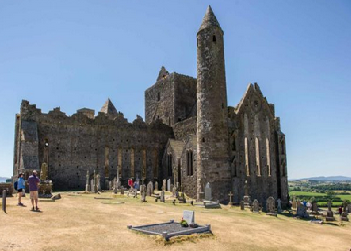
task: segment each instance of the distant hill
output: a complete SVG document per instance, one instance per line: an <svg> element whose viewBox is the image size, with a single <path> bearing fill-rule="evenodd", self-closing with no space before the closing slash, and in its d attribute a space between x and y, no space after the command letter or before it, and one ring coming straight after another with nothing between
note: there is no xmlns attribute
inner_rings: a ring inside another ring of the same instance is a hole
<svg viewBox="0 0 351 251"><path fill-rule="evenodd" d="M0 177L0 183L6 182L7 179L10 179L5 177Z"/></svg>
<svg viewBox="0 0 351 251"><path fill-rule="evenodd" d="M297 180L307 180L324 181L351 181L351 177L339 176L330 176L324 177L326 176L321 176L319 177L314 177L299 179L294 179Z"/></svg>

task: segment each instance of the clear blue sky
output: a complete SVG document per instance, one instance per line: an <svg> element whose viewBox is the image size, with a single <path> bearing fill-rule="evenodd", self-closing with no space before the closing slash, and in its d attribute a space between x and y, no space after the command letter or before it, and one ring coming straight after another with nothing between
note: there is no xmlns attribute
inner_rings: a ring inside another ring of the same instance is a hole
<svg viewBox="0 0 351 251"><path fill-rule="evenodd" d="M19 112L21 100L26 99L35 104L45 113L58 106L70 116L83 106L99 111L108 96L118 108L131 122L137 114L144 116L144 90L153 84L162 65L168 70L196 77L196 34L209 3L212 7L225 33L225 56L229 105L235 106L240 100L249 82L257 82L270 103L275 103L276 115L281 117L282 129L286 135L289 179L323 175L351 175L351 153L350 148L351 136L351 67L351 1L326 0L274 1L249 0L232 1L193 1L185 0L163 1L70 1L10 1L0 0L0 176L10 177L12 173L13 145L15 114Z"/></svg>

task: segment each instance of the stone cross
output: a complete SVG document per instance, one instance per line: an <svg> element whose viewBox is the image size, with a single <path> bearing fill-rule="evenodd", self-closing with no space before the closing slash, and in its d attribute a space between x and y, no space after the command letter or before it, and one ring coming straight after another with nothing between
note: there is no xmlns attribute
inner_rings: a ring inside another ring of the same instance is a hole
<svg viewBox="0 0 351 251"><path fill-rule="evenodd" d="M233 205L232 198L234 194L233 194L231 190L229 194L228 194L230 201L229 200L229 205Z"/></svg>
<svg viewBox="0 0 351 251"><path fill-rule="evenodd" d="M48 178L48 167L47 163L43 162L45 163L42 163L41 167L40 178L42 180L47 180Z"/></svg>
<svg viewBox="0 0 351 251"><path fill-rule="evenodd" d="M328 211L332 211L331 208L331 201L329 199L327 206L328 204Z"/></svg>

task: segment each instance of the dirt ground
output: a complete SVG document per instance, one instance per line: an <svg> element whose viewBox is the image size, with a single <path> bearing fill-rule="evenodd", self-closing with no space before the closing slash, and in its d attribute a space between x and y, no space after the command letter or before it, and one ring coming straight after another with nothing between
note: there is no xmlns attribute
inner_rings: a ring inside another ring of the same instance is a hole
<svg viewBox="0 0 351 251"><path fill-rule="evenodd" d="M351 250L351 223L342 223L338 221L332 224L312 224L307 221L294 219L293 217L280 215L276 217L268 216L263 213L257 214L252 213L248 210L242 211L238 207L230 208L224 206L222 209L205 209L194 206L177 204L174 206L170 200L165 203L155 203L153 198L147 197L148 203L143 203L138 199L118 196L112 200L93 199L95 197L112 197L111 193L106 192L99 195L91 194L80 195L69 193L61 193L62 199L52 202L39 202L40 213L30 211L31 207L28 195L22 200L27 207L16 207L17 197L7 199L7 214L0 212L0 251L20 250L119 250L243 250ZM176 222L181 220L183 210L195 210L195 221L199 224L211 224L213 235L206 238L190 238L186 240L175 240L169 245L165 245L161 238L139 234L127 229L127 225L138 225L167 222L173 218ZM116 205L117 201L125 203Z"/></svg>

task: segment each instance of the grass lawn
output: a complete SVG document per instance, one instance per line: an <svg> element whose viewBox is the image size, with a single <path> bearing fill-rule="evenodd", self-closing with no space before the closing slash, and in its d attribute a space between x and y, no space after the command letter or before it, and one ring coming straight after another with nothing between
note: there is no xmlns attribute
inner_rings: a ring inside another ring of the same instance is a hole
<svg viewBox="0 0 351 251"><path fill-rule="evenodd" d="M289 195L291 196L295 195L296 196L326 196L326 193L309 192L304 191L293 191L289 192Z"/></svg>
<svg viewBox="0 0 351 251"><path fill-rule="evenodd" d="M31 207L28 195L22 200L26 207L17 207L17 197L11 197L7 199L8 207L7 214L0 212L1 227L0 242L0 250L36 250L40 251L83 250L87 251L104 250L144 250L161 251L194 250L233 251L237 250L254 251L273 251L324 250L349 250L351 246L350 240L351 222L343 222L337 217L334 223L312 224L307 220L299 220L294 218L292 214L286 212L275 217L269 216L264 213L252 213L249 209L241 210L239 206L229 207L222 204L222 209L207 209L187 204L172 204L173 199L167 195L165 203L157 202L151 197L146 198L147 202L143 203L139 199L120 195L116 196L107 191L100 194L75 194L63 191L61 199L54 202L39 201L40 213L30 211ZM208 235L202 238L195 235L172 240L167 244L160 237L138 234L127 228L127 225L138 225L168 222L170 220L180 221L183 215L183 210L195 210L195 221L199 224L211 224L213 235ZM15 233L20 229L25 233L25 238L20 238Z"/></svg>

